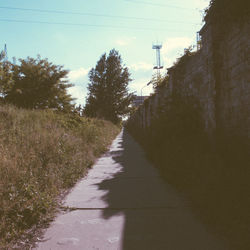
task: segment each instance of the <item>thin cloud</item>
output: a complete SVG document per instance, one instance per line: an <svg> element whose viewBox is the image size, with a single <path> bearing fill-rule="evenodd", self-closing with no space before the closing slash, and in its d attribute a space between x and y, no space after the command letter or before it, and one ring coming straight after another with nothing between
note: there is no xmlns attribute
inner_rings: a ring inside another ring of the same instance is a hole
<svg viewBox="0 0 250 250"><path fill-rule="evenodd" d="M203 10L209 6L209 4L210 0L191 0L193 1L192 4L197 8L201 10Z"/></svg>
<svg viewBox="0 0 250 250"><path fill-rule="evenodd" d="M117 45L122 46L126 46L130 44L135 40L136 40L136 37L123 37L125 38L120 38L115 41Z"/></svg>
<svg viewBox="0 0 250 250"><path fill-rule="evenodd" d="M148 70L152 71L153 67L153 65L148 63L142 62L138 62L140 63L136 63L129 66L130 69L136 71L150 71Z"/></svg>
<svg viewBox="0 0 250 250"><path fill-rule="evenodd" d="M67 90L70 95L74 98L76 99L75 102L77 104L85 104L85 99L87 94L87 90L86 87L82 86L74 86L72 87Z"/></svg>
<svg viewBox="0 0 250 250"><path fill-rule="evenodd" d="M131 92L133 92L137 95L141 95L141 94L145 96L146 95L150 95L151 92L152 94L153 89L152 84L148 86L147 85L147 84L150 80L150 78L140 78L136 80L135 80L131 83L130 84L129 88Z"/></svg>
<svg viewBox="0 0 250 250"><path fill-rule="evenodd" d="M187 48L194 43L193 39L189 37L173 37L165 40L164 44L163 42L162 52L161 50L164 63L165 66L168 67L172 66L173 62L184 53L184 49Z"/></svg>
<svg viewBox="0 0 250 250"><path fill-rule="evenodd" d="M89 69L82 68L78 68L80 69L73 70L69 72L68 77L71 82L77 82L85 80L86 76L88 75Z"/></svg>

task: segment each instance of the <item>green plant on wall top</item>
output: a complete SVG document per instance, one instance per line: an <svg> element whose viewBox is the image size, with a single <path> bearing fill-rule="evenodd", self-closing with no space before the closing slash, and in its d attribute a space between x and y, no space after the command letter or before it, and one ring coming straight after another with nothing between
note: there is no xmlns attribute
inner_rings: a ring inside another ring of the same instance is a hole
<svg viewBox="0 0 250 250"><path fill-rule="evenodd" d="M157 73L153 75L151 81L150 81L153 86L153 87L156 91L157 89L167 85L169 77L167 74L163 76L162 75L158 75Z"/></svg>
<svg viewBox="0 0 250 250"><path fill-rule="evenodd" d="M230 22L231 23L250 16L250 5L248 0L211 0L210 3L209 8L205 11L205 15L204 20L207 22L212 21L218 25L219 24L225 26L230 26Z"/></svg>

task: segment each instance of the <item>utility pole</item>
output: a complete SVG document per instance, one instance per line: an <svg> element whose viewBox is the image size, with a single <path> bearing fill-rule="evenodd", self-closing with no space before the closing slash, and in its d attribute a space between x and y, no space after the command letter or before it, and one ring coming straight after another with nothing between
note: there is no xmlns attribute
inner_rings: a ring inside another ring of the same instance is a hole
<svg viewBox="0 0 250 250"><path fill-rule="evenodd" d="M157 71L157 77L159 80L160 76L160 70L164 68L163 67L161 64L160 50L162 47L162 45L154 45L153 44L152 49L155 49L156 51L156 67L155 65L153 69L156 69Z"/></svg>
<svg viewBox="0 0 250 250"><path fill-rule="evenodd" d="M140 101L141 99L140 103L143 104L144 100L142 95L142 91L145 87L149 86L152 82L151 81L149 82L144 86L141 88L141 96Z"/></svg>

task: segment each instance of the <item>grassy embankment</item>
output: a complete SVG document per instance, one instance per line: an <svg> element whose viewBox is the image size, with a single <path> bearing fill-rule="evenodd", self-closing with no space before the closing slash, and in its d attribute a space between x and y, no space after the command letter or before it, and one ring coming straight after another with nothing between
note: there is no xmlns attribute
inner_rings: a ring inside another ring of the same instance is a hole
<svg viewBox="0 0 250 250"><path fill-rule="evenodd" d="M0 106L0 160L1 158L0 170L0 249L10 247L13 242L30 228L44 221L48 215L51 215L56 207L58 195L68 188L72 187L75 182L86 173L87 170L98 156L103 153L119 131L118 127L109 122L101 120L93 119L81 118L77 115L57 114L51 111L31 111L19 109L11 106Z"/></svg>

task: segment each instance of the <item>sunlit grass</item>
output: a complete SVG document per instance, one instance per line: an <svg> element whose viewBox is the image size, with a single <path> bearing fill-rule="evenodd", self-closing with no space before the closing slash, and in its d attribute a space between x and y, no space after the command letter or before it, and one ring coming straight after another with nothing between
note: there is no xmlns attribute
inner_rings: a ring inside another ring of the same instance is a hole
<svg viewBox="0 0 250 250"><path fill-rule="evenodd" d="M14 108L13 106L0 106L0 157L1 161L0 168L0 239L1 237L0 249L6 246L12 241L19 236L27 229L41 220L52 211L56 204L55 199L62 191L72 186L78 179L84 175L93 162L95 158L105 151L107 147L118 132L119 128L109 122L100 120L83 118L76 115L64 114L57 114L52 111L31 111Z"/></svg>

